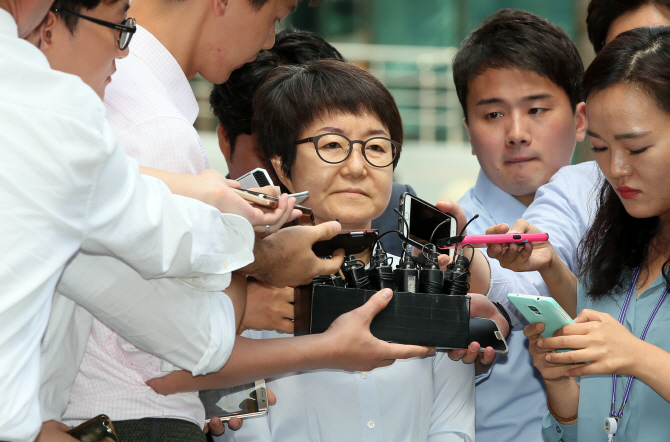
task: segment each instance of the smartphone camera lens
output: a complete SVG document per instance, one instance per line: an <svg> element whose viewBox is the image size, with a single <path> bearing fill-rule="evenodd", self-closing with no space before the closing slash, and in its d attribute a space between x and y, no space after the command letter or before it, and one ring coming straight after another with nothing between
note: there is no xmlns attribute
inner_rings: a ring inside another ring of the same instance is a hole
<svg viewBox="0 0 670 442"><path fill-rule="evenodd" d="M533 306L529 306L528 308L533 312L538 315L542 315L541 314L537 308Z"/></svg>

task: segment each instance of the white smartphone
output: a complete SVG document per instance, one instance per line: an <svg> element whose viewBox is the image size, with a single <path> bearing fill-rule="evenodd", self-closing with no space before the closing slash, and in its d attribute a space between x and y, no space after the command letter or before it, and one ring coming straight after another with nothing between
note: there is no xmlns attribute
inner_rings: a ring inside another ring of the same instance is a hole
<svg viewBox="0 0 670 442"><path fill-rule="evenodd" d="M438 240L453 237L457 235L457 221L452 215L442 212L434 206L406 192L401 195L400 202L400 210L403 217L399 222L399 230L409 243L420 248L427 243L436 244ZM446 251L452 259L454 254L454 248Z"/></svg>
<svg viewBox="0 0 670 442"><path fill-rule="evenodd" d="M241 184L242 189L258 188L267 186L274 185L270 176L266 170L262 168L257 168L243 175L236 180Z"/></svg>
<svg viewBox="0 0 670 442"><path fill-rule="evenodd" d="M246 418L258 416L265 414L268 408L268 403L267 392L264 379L250 383L227 388L206 390L200 390L199 395L200 399L204 405L205 411L206 422L209 422L212 417L218 417L223 421L227 421L234 417L242 418Z"/></svg>

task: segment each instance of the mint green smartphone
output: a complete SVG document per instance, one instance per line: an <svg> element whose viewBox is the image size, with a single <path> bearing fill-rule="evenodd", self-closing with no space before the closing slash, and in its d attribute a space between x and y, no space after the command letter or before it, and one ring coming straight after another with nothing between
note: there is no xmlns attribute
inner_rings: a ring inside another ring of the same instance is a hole
<svg viewBox="0 0 670 442"><path fill-rule="evenodd" d="M574 324L574 322L561 306L552 297L546 297L509 293L507 296L508 300L514 305L530 324L541 322L545 324L545 330L541 333L541 337L548 338L552 337L554 332L566 325L570 324ZM557 352L562 352L571 351L574 349L558 349Z"/></svg>

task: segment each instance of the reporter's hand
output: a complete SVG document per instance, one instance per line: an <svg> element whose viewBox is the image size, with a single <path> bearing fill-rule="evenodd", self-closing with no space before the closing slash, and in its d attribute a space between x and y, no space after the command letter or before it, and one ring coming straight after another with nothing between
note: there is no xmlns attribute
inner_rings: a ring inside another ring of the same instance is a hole
<svg viewBox="0 0 670 442"><path fill-rule="evenodd" d="M447 355L454 361L460 360L464 363L468 364L475 363L475 368L476 374L481 374L487 371L495 360L495 353L493 347L486 347L482 353L480 344L476 342L471 342L467 349L450 350ZM500 313L493 303L483 295L479 294L470 293L470 316L491 319L496 322L501 332L504 336L508 336L510 331L508 322Z"/></svg>
<svg viewBox="0 0 670 442"><path fill-rule="evenodd" d="M78 441L67 433L70 429L66 424L52 420L41 423L42 425L41 430L35 442L76 442Z"/></svg>
<svg viewBox="0 0 670 442"><path fill-rule="evenodd" d="M519 244L515 243L502 244L498 243L494 244L489 244L487 251L488 256L498 260L503 268L507 268L516 272L539 271L548 267L556 257L556 255L549 241ZM523 219L519 219L511 228L506 224L501 224L491 227L486 230L486 234L493 234L518 233L522 234L533 233L543 233L535 226Z"/></svg>
<svg viewBox="0 0 670 442"><path fill-rule="evenodd" d="M225 433L225 424L217 417L213 417L208 424L206 423L203 431L206 433L210 432L214 436L220 436ZM237 431L242 428L243 422L243 418L232 418L226 422L230 430ZM276 404L276 397L272 391L268 387L267 390L268 404L272 405Z"/></svg>
<svg viewBox="0 0 670 442"><path fill-rule="evenodd" d="M540 335L545 329L545 323L534 323L525 327L523 331L529 342L528 350L533 360L533 364L540 373L545 382L553 382L567 380L567 372L575 366L570 365L550 363L546 360L546 356L554 350L547 348L540 347L536 344L544 338Z"/></svg>
<svg viewBox="0 0 670 442"><path fill-rule="evenodd" d="M443 212L450 214L456 218L459 227L456 233L457 235L461 233L460 231L466 224L468 220L465 212L458 203L455 202L448 199L444 199L439 201L436 205L437 208ZM465 236L466 232L463 233Z"/></svg>
<svg viewBox="0 0 670 442"><path fill-rule="evenodd" d="M331 259L322 259L316 256L312 250L312 245L316 242L333 238L341 229L339 222L331 221L315 226L294 226L285 228L261 240L256 241L254 249L255 262L239 271L245 274L276 287L296 286L309 283L317 275L329 275L337 272L344 261L344 251L340 249L336 251Z"/></svg>
<svg viewBox="0 0 670 442"><path fill-rule="evenodd" d="M252 278L249 278L247 284L247 299L246 306L242 320L241 330L251 329L260 330L276 330L287 333L294 333L294 308L293 304L294 298L294 289L290 287L279 288L263 283Z"/></svg>
<svg viewBox="0 0 670 442"><path fill-rule="evenodd" d="M370 331L370 324L373 318L388 305L393 295L391 289L383 289L375 294L362 306L338 317L322 335L325 348L331 350L329 367L349 371L369 371L375 368L391 365L397 359L405 359L426 356L434 353L435 349L431 347L398 344L390 343L380 340L372 335Z"/></svg>
<svg viewBox="0 0 670 442"><path fill-rule="evenodd" d="M575 320L575 324L568 324L554 333L554 337L538 340L537 346L546 352L545 357L546 361L552 365L561 364L567 368L566 375L572 377L597 374L613 374L638 376L635 371L637 363L643 360L642 354L646 344L634 335L614 318L606 313L588 309L583 309ZM571 348L576 350L558 353L553 352L560 348Z"/></svg>

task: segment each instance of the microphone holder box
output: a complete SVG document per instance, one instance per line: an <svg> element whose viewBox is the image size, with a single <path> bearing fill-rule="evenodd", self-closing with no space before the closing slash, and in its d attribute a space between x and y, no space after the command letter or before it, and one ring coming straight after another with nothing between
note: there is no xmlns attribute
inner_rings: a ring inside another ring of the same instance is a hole
<svg viewBox="0 0 670 442"><path fill-rule="evenodd" d="M439 348L467 348L470 342L469 327L470 297L465 295L455 295L396 292L390 302L372 321L370 327L371 333L379 339L397 343L438 347ZM329 285L309 285L296 287L294 307L295 313L295 335L317 334L326 331L333 321L341 315L362 306L377 291L336 287Z"/></svg>

